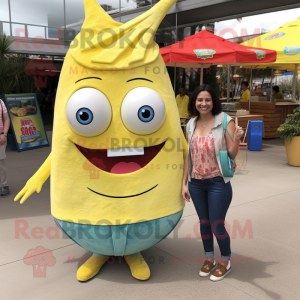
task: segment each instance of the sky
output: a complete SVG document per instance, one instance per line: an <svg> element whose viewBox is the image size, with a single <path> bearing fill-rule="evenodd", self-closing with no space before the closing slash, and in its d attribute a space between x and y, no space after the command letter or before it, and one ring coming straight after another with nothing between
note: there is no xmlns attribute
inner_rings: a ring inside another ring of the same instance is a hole
<svg viewBox="0 0 300 300"><path fill-rule="evenodd" d="M300 18L300 8L293 9L264 14L247 17L242 18L242 21L240 22L236 19L218 22L215 23L215 34L223 37L227 39L238 36L252 35L254 33L260 33L263 28L267 32L272 31L278 28L285 23L293 21Z"/></svg>

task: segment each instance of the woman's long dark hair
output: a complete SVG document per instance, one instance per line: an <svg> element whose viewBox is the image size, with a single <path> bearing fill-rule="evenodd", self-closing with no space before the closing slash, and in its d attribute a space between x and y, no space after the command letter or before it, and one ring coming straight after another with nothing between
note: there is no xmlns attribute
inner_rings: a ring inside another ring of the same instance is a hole
<svg viewBox="0 0 300 300"><path fill-rule="evenodd" d="M189 101L188 110L190 115L194 117L199 116L200 116L200 114L196 107L195 102L196 104L196 100L200 92L205 91L209 92L211 96L213 103L212 115L217 115L221 113L222 110L221 103L218 96L217 95L211 86L206 84L204 84L196 88L191 97Z"/></svg>

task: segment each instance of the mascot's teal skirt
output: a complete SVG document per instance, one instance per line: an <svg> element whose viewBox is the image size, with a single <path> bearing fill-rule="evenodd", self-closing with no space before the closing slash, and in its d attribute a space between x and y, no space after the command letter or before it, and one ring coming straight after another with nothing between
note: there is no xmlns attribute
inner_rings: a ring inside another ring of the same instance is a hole
<svg viewBox="0 0 300 300"><path fill-rule="evenodd" d="M72 240L85 249L99 256L120 256L137 254L141 251L145 250L155 245L168 236L178 223L182 215L183 211L161 218L149 221L131 224L121 225L87 225L62 221L55 218L54 219L59 228Z"/></svg>

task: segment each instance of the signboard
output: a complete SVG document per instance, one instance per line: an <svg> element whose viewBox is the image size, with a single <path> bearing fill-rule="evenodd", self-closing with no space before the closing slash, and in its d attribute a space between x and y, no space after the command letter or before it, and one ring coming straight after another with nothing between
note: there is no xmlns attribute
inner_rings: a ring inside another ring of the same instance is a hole
<svg viewBox="0 0 300 300"><path fill-rule="evenodd" d="M37 99L35 94L6 94L5 97L5 101L9 116L18 151L27 150L43 146L49 146L48 138L47 137Z"/></svg>

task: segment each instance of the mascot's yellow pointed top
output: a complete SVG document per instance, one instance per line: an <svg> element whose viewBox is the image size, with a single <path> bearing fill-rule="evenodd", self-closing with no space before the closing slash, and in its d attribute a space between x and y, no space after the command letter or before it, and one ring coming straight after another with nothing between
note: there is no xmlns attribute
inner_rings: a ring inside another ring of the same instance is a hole
<svg viewBox="0 0 300 300"><path fill-rule="evenodd" d="M133 68L148 64L156 60L159 54L159 47L154 41L155 34L161 22L171 7L175 4L177 0L162 0L148 11L134 19L124 24L114 21L102 8L95 0L84 0L85 10L85 21L80 32L72 43L70 49L72 55L76 62L91 69L101 69L105 68L112 69L124 69Z"/></svg>

